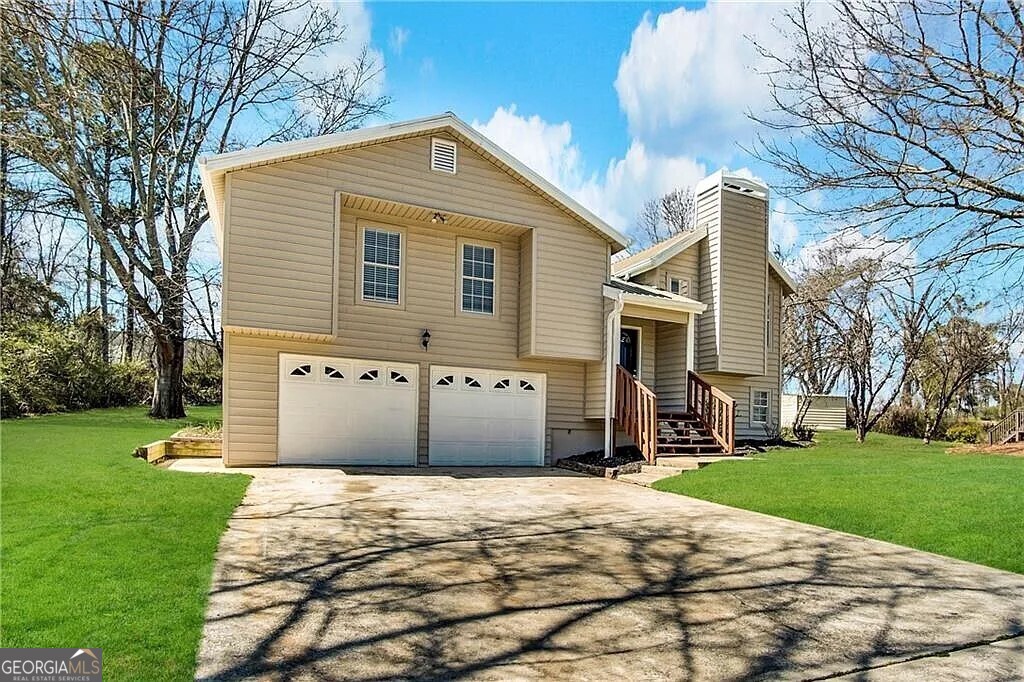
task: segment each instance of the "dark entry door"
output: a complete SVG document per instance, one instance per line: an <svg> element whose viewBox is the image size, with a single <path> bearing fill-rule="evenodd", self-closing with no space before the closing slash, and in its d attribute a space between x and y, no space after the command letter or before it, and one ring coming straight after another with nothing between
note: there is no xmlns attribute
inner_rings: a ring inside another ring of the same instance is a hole
<svg viewBox="0 0 1024 682"><path fill-rule="evenodd" d="M634 328L622 328L620 334L620 356L619 363L634 376L638 376L639 362L639 330Z"/></svg>

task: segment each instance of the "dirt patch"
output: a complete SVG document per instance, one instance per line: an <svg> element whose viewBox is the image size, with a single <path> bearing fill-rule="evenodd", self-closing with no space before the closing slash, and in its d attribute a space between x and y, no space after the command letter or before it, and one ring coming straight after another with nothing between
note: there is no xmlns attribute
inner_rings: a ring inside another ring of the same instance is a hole
<svg viewBox="0 0 1024 682"><path fill-rule="evenodd" d="M220 440L222 437L222 424L219 422L209 422L190 425L174 433L171 438L184 439L213 439Z"/></svg>
<svg viewBox="0 0 1024 682"><path fill-rule="evenodd" d="M962 444L946 449L948 454L975 454L998 455L1024 457L1024 443L1008 443L1010 444L998 445Z"/></svg>
<svg viewBox="0 0 1024 682"><path fill-rule="evenodd" d="M601 477L614 479L621 475L640 472L645 460L639 449L633 446L625 446L616 449L613 457L605 459L603 450L596 450L562 459L557 462L556 466L573 471Z"/></svg>

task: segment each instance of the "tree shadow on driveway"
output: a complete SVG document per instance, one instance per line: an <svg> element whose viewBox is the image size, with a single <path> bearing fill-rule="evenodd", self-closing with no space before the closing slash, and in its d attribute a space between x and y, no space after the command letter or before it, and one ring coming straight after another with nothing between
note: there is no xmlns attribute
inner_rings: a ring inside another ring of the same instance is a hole
<svg viewBox="0 0 1024 682"><path fill-rule="evenodd" d="M301 472L271 471L256 477L221 543L197 673L201 679L509 679L572 678L684 679L819 678L850 674L1023 635L1024 577L887 544L682 497L603 480L560 475L507 479L492 476L346 475L327 469L303 481ZM1021 671L1021 649L1007 646L989 655L990 673Z"/></svg>

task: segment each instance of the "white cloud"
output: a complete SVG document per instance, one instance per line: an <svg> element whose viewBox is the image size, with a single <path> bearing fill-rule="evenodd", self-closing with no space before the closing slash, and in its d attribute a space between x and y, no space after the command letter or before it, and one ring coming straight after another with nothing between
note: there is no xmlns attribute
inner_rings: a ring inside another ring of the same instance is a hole
<svg viewBox="0 0 1024 682"><path fill-rule="evenodd" d="M705 167L694 159L686 156L671 157L654 153L639 141L633 141L623 158L610 160L603 172L588 172L577 146L572 139L572 128L569 122L549 123L538 116L521 116L514 105L507 108L499 107L487 122L473 121L472 125L497 144L619 230L628 230L643 201L681 186L692 186L707 173Z"/></svg>
<svg viewBox="0 0 1024 682"><path fill-rule="evenodd" d="M746 115L748 111L763 112L771 103L766 82L760 72L766 64L751 40L777 54L788 50L785 37L778 29L783 12L792 5L788 3L712 3L698 9L681 8L656 16L646 14L634 31L628 51L621 58L615 85L621 109L626 113L631 134L650 143L656 139L676 145L690 153L714 152L731 155L737 152L735 142L750 143L754 126ZM812 12L819 14L827 10L812 6Z"/></svg>
<svg viewBox="0 0 1024 682"><path fill-rule="evenodd" d="M793 216L793 208L788 200L782 199L773 200L772 210L769 224L771 242L785 252L794 247L801 236L799 226Z"/></svg>
<svg viewBox="0 0 1024 682"><path fill-rule="evenodd" d="M436 68L434 60L429 57L423 59L420 65L419 72L420 77L426 79L433 78L436 74Z"/></svg>
<svg viewBox="0 0 1024 682"><path fill-rule="evenodd" d="M819 240L809 242L802 247L797 255L794 265L797 271L804 271L814 266L819 256L829 251L836 250L841 257L841 262L850 264L862 260L882 261L891 265L911 269L918 263L917 253L911 244L888 241L878 234L867 234L858 230L839 230Z"/></svg>
<svg viewBox="0 0 1024 682"><path fill-rule="evenodd" d="M410 36L410 31L402 26L395 26L390 31L388 43L392 52L399 56L401 56L405 46Z"/></svg>

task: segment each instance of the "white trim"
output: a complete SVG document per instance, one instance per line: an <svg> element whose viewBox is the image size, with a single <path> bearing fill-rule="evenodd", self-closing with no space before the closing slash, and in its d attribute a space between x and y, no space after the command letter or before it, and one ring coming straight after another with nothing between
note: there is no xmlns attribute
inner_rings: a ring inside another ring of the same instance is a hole
<svg viewBox="0 0 1024 682"><path fill-rule="evenodd" d="M617 347L618 351L615 356L618 358L617 363L621 365L621 331L626 329L635 330L637 333L637 365L636 380L643 382L643 357L642 353L643 345L643 328L640 326L620 323L619 328Z"/></svg>
<svg viewBox="0 0 1024 682"><path fill-rule="evenodd" d="M791 295L795 293L797 286L790 274L786 271L782 263L773 255L769 252L768 257L768 262L771 269L784 285L784 295Z"/></svg>
<svg viewBox="0 0 1024 682"><path fill-rule="evenodd" d="M272 163L300 157L339 151L343 148L373 144L401 137L409 137L447 129L467 139L506 166L528 183L583 222L589 225L619 247L626 248L630 239L476 130L451 113L447 113L413 120L333 134L205 157L199 159L199 170L215 234L219 238L223 231L223 206L214 200L215 194L213 190L216 180L228 172L252 166Z"/></svg>
<svg viewBox="0 0 1024 682"><path fill-rule="evenodd" d="M665 240L659 247L654 249L649 256L639 261L626 264L619 269L615 267L621 263L611 263L611 270L613 275L624 279L646 272L659 266L698 243L708 236L708 230L706 226L700 226L689 232L683 233L676 238Z"/></svg>
<svg viewBox="0 0 1024 682"><path fill-rule="evenodd" d="M651 296L627 292L610 285L603 285L603 295L607 298L615 299L645 307L667 310L698 313L706 312L707 305L698 301L634 283L630 281L629 285L644 289L648 289L652 292Z"/></svg>

